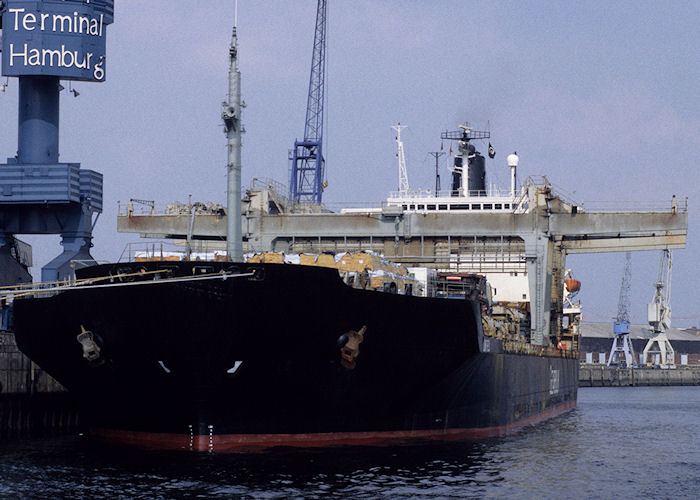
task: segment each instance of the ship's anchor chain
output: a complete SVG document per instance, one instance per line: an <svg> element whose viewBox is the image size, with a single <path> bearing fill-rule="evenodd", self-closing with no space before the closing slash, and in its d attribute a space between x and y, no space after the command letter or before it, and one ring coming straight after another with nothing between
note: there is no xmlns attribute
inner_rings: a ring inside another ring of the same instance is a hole
<svg viewBox="0 0 700 500"><path fill-rule="evenodd" d="M77 335L77 340L82 346L83 352L83 356L90 364L94 366L102 364L103 360L99 358L101 349L95 340L93 332L86 330L81 323L81 333Z"/></svg>
<svg viewBox="0 0 700 500"><path fill-rule="evenodd" d="M351 330L341 336L338 340L338 345L340 349L342 366L348 369L354 369L356 365L356 360L359 354L359 345L362 343L366 329L366 324L358 331Z"/></svg>

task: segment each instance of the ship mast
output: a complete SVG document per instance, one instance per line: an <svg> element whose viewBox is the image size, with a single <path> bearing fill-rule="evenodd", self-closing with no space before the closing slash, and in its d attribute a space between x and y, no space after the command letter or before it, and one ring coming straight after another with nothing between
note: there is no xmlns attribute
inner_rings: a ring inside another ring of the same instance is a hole
<svg viewBox="0 0 700 500"><path fill-rule="evenodd" d="M228 102L223 104L222 118L227 139L228 159L227 172L227 257L229 261L239 262L243 260L242 243L241 204L241 135L243 131L241 123L241 111L240 72L238 68L237 51L237 39L236 26L234 26L229 52L230 63L229 74L229 87Z"/></svg>

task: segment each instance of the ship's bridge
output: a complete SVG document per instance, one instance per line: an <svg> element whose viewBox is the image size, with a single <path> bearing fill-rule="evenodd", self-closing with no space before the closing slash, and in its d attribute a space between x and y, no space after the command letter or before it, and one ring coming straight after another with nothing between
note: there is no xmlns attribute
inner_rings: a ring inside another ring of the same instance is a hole
<svg viewBox="0 0 700 500"><path fill-rule="evenodd" d="M404 212L457 212L500 213L525 213L528 209L527 191L523 188L515 195L495 189L484 192L470 192L466 197L461 191L451 192L412 191L407 193L395 192L391 193L385 202L385 206L401 207Z"/></svg>

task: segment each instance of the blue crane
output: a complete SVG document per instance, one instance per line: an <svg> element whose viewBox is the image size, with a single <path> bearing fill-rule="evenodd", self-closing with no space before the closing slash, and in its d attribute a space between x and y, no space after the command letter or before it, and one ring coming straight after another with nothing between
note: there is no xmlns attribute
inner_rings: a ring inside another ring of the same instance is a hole
<svg viewBox="0 0 700 500"><path fill-rule="evenodd" d="M326 0L318 0L312 62L310 77L306 115L304 139L295 141L294 148L290 153L289 158L291 162L290 200L293 204L302 203L321 203L323 190L327 184L324 177L325 160L323 156L322 138L323 132L323 112L326 63Z"/></svg>
<svg viewBox="0 0 700 500"><path fill-rule="evenodd" d="M613 324L613 330L615 335L609 358L606 366L614 365L622 365L621 354L625 354L625 363L627 367L633 367L637 365L634 350L629 336L630 330L630 316L629 311L631 307L631 253L627 251L624 272L621 284L617 315Z"/></svg>

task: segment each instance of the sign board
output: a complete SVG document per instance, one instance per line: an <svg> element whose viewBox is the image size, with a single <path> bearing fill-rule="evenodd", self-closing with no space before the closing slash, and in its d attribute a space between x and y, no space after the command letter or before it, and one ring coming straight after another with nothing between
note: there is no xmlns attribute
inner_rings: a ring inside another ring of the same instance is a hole
<svg viewBox="0 0 700 500"><path fill-rule="evenodd" d="M113 21L113 0L0 0L0 11L2 15L2 76L53 76L61 79L91 81L104 81L106 57L106 26Z"/></svg>

